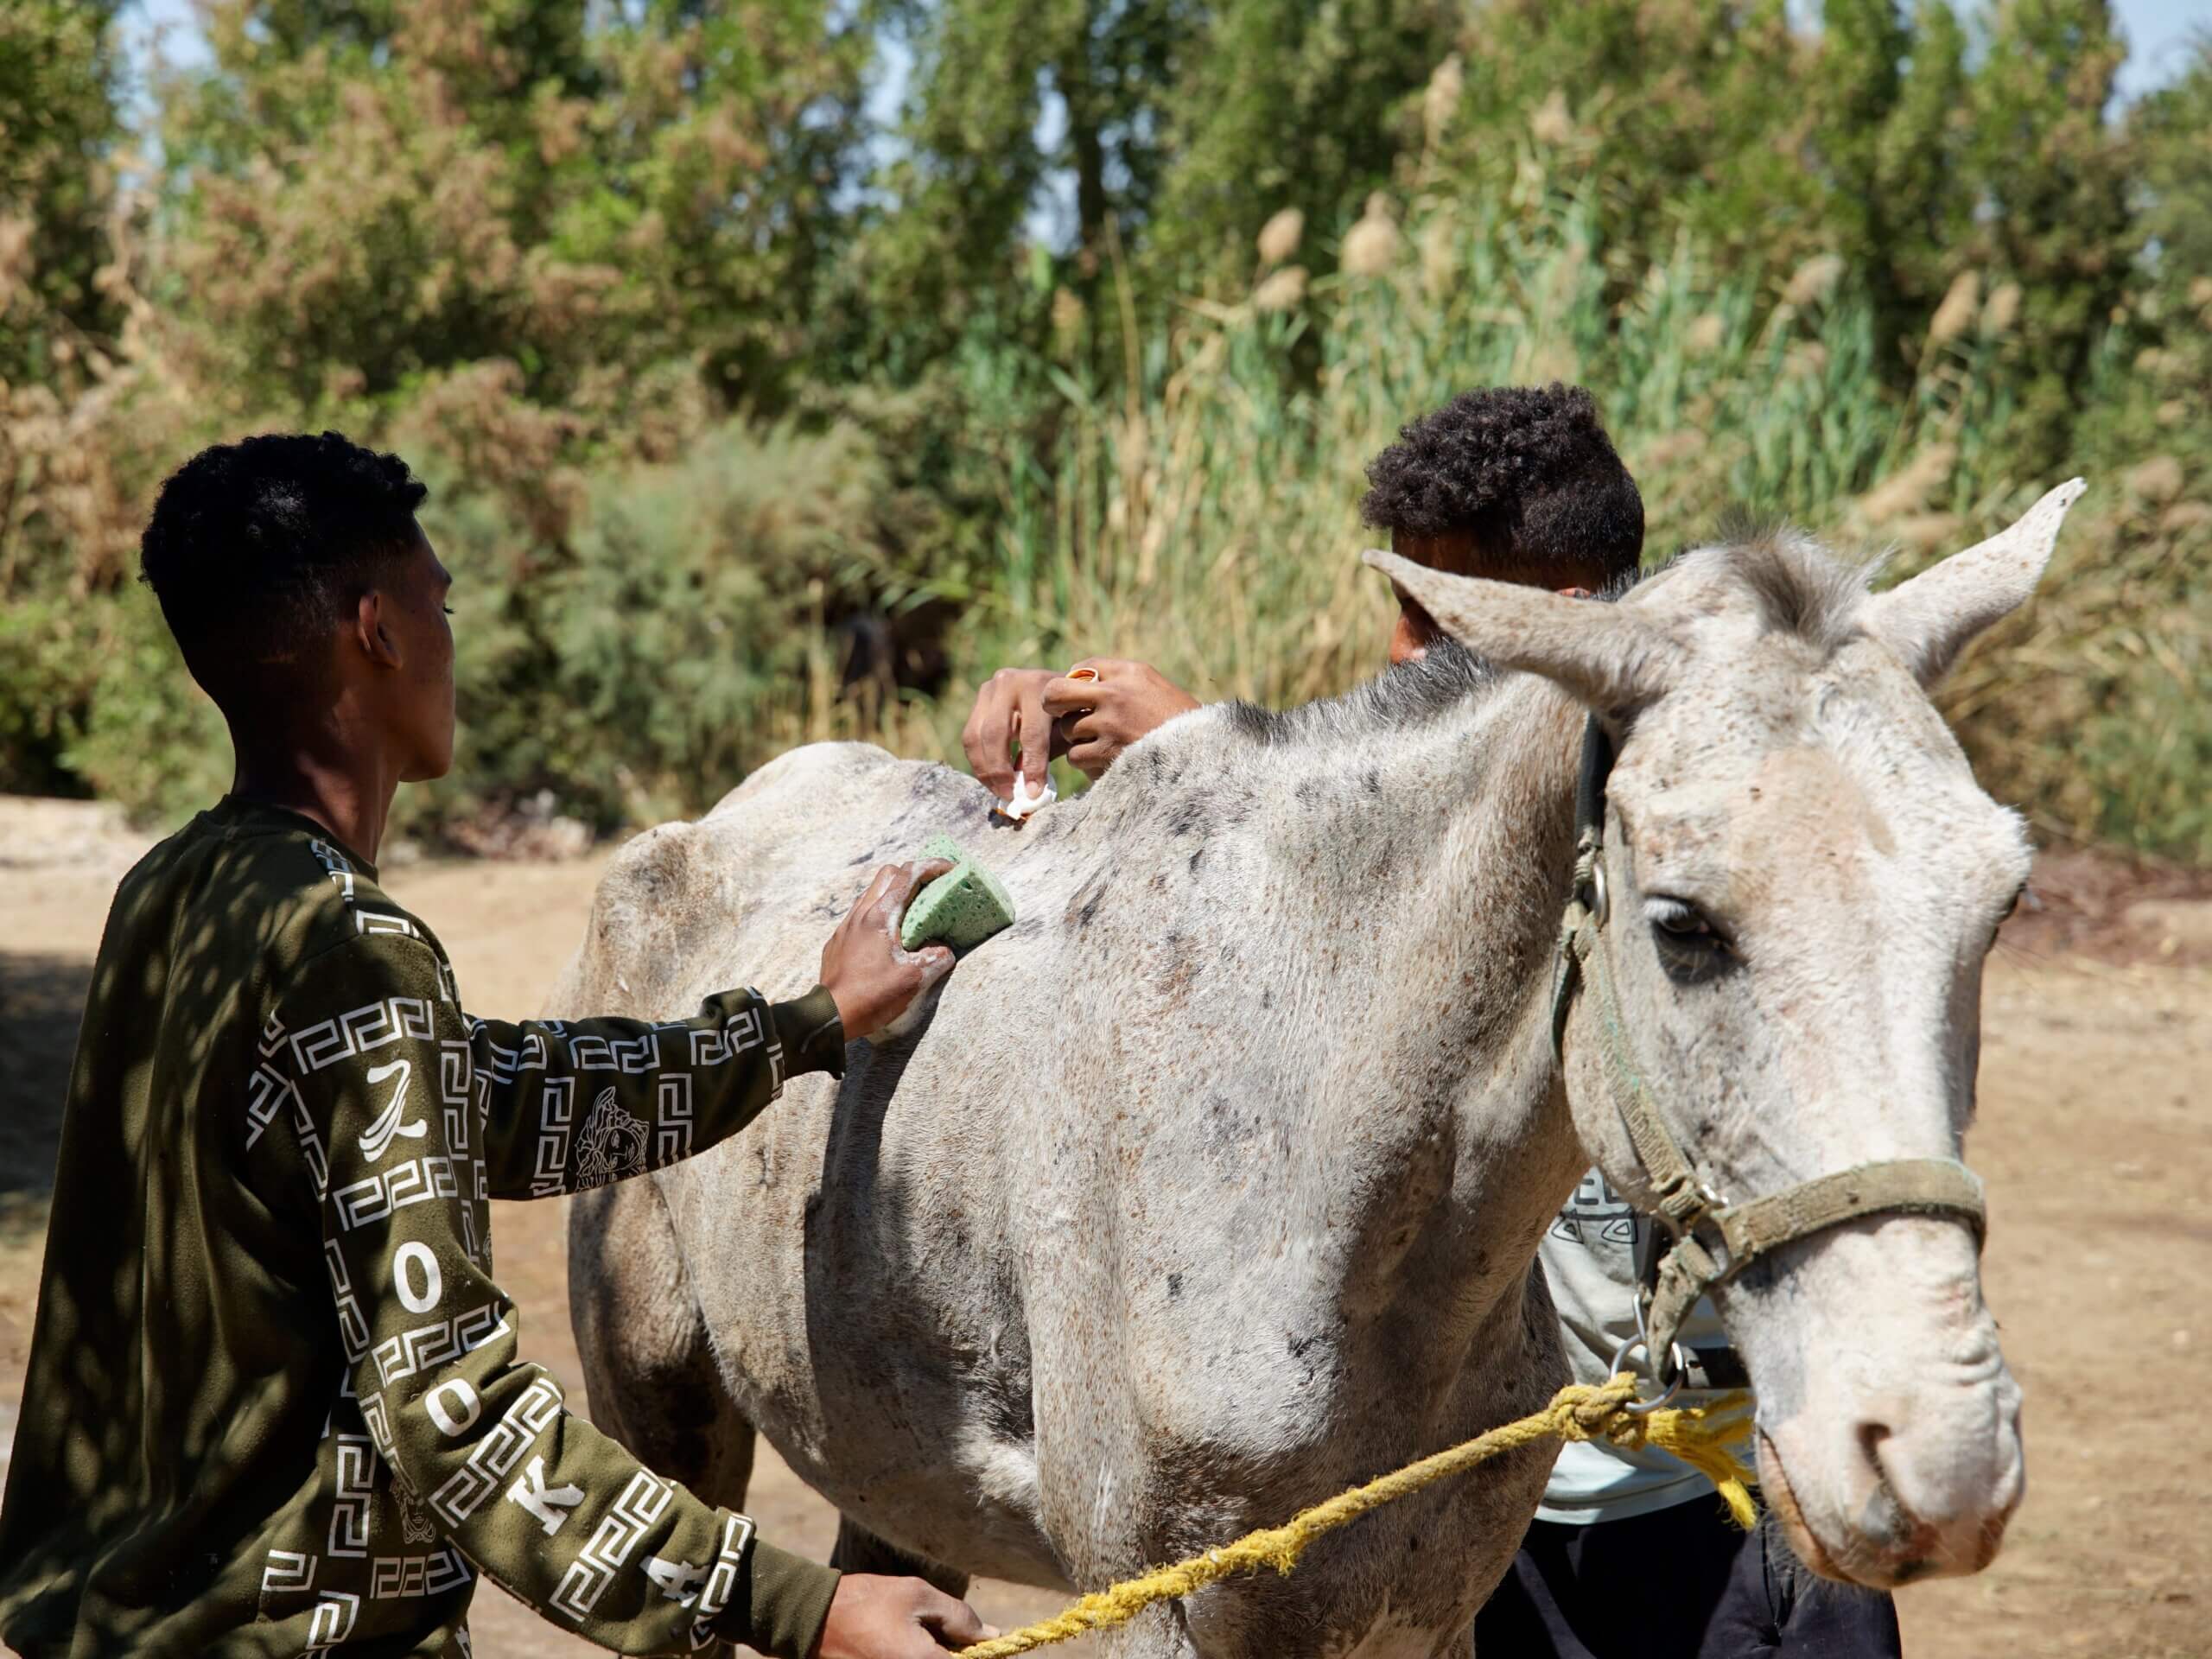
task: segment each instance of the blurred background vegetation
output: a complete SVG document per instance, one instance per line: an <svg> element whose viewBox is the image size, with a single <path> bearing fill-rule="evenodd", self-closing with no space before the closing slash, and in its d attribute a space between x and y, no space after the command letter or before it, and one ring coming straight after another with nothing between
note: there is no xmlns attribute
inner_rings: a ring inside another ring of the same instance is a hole
<svg viewBox="0 0 2212 1659"><path fill-rule="evenodd" d="M1648 499L1654 558L1699 538L1728 504L1783 511L1850 545L1893 544L1900 569L1964 544L2075 472L2092 480L2042 598L1971 661L1945 694L1987 782L2054 836L2212 864L2212 45L2200 38L2157 91L2120 105L2124 42L2096 0L1942 1L1442 0L203 0L188 51L143 74L120 0L0 0L0 789L103 794L168 817L220 789L228 753L134 577L136 538L161 477L202 443L262 429L333 427L406 455L435 486L424 522L458 575L463 750L451 780L413 795L413 832L467 847L556 811L605 830L706 805L767 755L807 737L865 734L908 753L954 755L969 689L995 665L1109 652L1146 656L1203 694L1290 701L1343 688L1378 660L1388 595L1356 568L1363 461L1404 422L1469 385L1560 378L1592 386Z"/></svg>

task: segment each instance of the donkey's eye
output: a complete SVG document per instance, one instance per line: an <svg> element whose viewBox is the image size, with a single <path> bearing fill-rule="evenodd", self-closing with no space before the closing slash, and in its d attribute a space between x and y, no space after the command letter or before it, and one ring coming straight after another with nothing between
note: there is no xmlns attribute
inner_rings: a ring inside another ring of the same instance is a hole
<svg viewBox="0 0 2212 1659"><path fill-rule="evenodd" d="M1706 915L1688 902L1672 898L1656 897L1648 899L1645 908L1662 964L1674 979L1692 983L1711 976L1734 960L1727 939Z"/></svg>

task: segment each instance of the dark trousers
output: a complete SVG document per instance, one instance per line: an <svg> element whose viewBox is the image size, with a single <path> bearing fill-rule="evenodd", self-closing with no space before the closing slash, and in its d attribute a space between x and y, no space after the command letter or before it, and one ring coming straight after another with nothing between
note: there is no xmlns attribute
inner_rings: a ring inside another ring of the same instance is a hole
<svg viewBox="0 0 2212 1659"><path fill-rule="evenodd" d="M1579 1526L1534 1521L1508 1573L1475 1622L1477 1659L1738 1659L1779 1655L1793 1659L1897 1659L1901 1652L1898 1624L1891 1596L1818 1580L1796 1562L1770 1524L1747 1534L1735 1528L1719 1501L1690 1501L1644 1516Z"/></svg>

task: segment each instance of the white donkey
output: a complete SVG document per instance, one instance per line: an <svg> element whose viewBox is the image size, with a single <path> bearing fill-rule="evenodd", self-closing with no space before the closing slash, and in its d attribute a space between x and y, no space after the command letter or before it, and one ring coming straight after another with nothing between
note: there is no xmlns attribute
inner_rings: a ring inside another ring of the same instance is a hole
<svg viewBox="0 0 2212 1659"><path fill-rule="evenodd" d="M1758 1391L1758 1472L1794 1548L1820 1573L1876 1586L1984 1567L2024 1491L2018 1398L1978 1284L1978 1190L1955 1162L1974 1103L1982 961L2030 867L2020 820L1987 798L1924 692L1971 639L2031 594L2078 480L2003 534L1881 595L1806 541L1783 535L1691 552L1614 604L1582 602L1370 556L1479 658L1445 651L1342 698L1283 714L1217 705L1163 727L1084 797L1001 830L972 779L854 745L810 747L762 768L701 821L641 836L616 860L552 1011L678 1015L723 983L783 963L770 995L803 991L817 944L867 870L948 830L1001 874L1021 919L968 957L906 1034L854 1050L842 1084L812 1077L717 1153L579 1199L571 1219L571 1300L594 1414L647 1459L721 1503L742 1503L756 1430L842 1512L841 1564L1088 1588L1219 1541L1542 1404L1567 1375L1534 1249L1585 1166L1690 1230L1660 1299L1676 1306L1709 1281ZM1536 1448L1421 1493L1320 1542L1294 1576L1232 1580L1103 1638L1120 1656L1456 1655L1535 1507L1550 1452ZM1584 865L1575 960L1554 1021L1561 917L1577 886L1576 761L1587 710L1618 751Z"/></svg>

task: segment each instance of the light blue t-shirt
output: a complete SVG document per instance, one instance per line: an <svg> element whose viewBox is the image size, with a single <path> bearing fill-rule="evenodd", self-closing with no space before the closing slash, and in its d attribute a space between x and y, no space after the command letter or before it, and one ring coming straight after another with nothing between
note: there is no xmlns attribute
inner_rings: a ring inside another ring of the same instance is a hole
<svg viewBox="0 0 2212 1659"><path fill-rule="evenodd" d="M1609 1379L1611 1360L1622 1342L1636 1333L1637 1254L1642 1231L1653 1224L1616 1193L1594 1167L1585 1177L1539 1245L1539 1255L1561 1324L1562 1336L1575 1382L1599 1384ZM1664 1452L1631 1452L1603 1441L1562 1445L1537 1516L1544 1521L1576 1524L1626 1519L1701 1497L1719 1501L1710 1480ZM1710 1299L1702 1299L1685 1321L1679 1339L1684 1348L1722 1346L1726 1335ZM1694 1404L1713 1396L1685 1389L1674 1403Z"/></svg>

